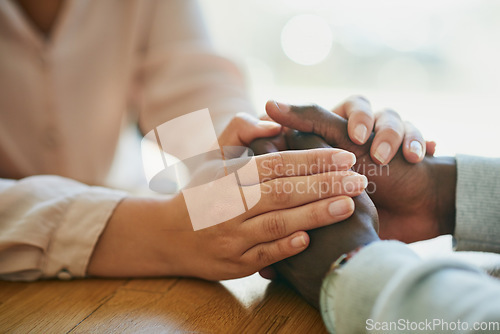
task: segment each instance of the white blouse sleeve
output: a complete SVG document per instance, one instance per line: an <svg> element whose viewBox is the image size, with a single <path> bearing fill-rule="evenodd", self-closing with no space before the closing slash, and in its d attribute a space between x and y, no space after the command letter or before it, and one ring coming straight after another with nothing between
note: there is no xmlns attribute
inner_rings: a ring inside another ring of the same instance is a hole
<svg viewBox="0 0 500 334"><path fill-rule="evenodd" d="M255 113L247 95L243 77L237 66L227 59L216 54L207 35L206 29L196 0L170 0L168 1L157 1L152 9L150 26L145 31L141 50L139 56L136 90L140 103L139 123L142 131L146 133L154 127L174 118L188 113L207 108L209 109L217 134L221 132L233 116L238 112Z"/></svg>
<svg viewBox="0 0 500 334"><path fill-rule="evenodd" d="M33 176L17 181L0 179L0 278L7 280L31 280L56 277L62 279L85 276L88 263L95 245L115 207L126 193L99 187L91 187L72 180L56 176Z"/></svg>

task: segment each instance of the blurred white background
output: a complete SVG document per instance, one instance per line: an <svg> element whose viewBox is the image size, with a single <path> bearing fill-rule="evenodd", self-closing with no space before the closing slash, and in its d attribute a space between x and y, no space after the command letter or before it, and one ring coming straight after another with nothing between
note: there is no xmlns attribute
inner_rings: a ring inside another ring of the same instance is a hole
<svg viewBox="0 0 500 334"><path fill-rule="evenodd" d="M352 94L362 94L371 101L374 110L390 107L417 126L427 139L437 141L437 155L454 155L458 153L487 156L499 156L500 132L500 109L498 102L500 95L500 0L423 0L415 1L391 0L199 0L211 36L218 51L236 61L245 72L251 97L258 112L263 114L265 102L270 98L293 103L305 103L312 102L331 108ZM128 189L147 188L141 162L136 158L141 154L136 131L129 129L121 142L109 180L109 185Z"/></svg>
<svg viewBox="0 0 500 334"><path fill-rule="evenodd" d="M331 108L351 94L363 94L371 101L374 109L392 108L419 127L427 139L437 141L437 155L452 155L462 153L489 156L500 156L497 146L500 142L498 97L500 92L500 0L426 0L412 1L390 0L251 0L200 0L210 32L219 51L237 61L246 73L252 98L258 111L263 113L265 101L270 98L299 103L313 102Z"/></svg>

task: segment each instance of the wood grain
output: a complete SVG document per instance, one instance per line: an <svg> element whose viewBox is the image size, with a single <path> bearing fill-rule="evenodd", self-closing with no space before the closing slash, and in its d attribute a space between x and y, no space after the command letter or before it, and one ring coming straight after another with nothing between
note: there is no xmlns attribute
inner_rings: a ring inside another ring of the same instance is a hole
<svg viewBox="0 0 500 334"><path fill-rule="evenodd" d="M218 282L210 282L188 278L113 280L96 279L65 281L46 281L30 283L0 282L0 333L110 333L294 333L322 333L326 332L319 313L302 300L296 293L283 283L270 283L256 275L241 279Z"/></svg>
<svg viewBox="0 0 500 334"><path fill-rule="evenodd" d="M31 331L38 333L65 333L70 331L109 299L119 287L127 281L121 280L91 280L57 281L45 281L30 283L22 283L0 282L1 299L0 310L0 333L27 333Z"/></svg>

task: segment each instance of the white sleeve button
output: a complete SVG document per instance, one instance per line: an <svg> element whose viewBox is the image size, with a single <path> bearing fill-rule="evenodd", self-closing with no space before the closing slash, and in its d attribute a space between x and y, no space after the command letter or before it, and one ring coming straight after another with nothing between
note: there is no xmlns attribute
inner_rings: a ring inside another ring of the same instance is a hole
<svg viewBox="0 0 500 334"><path fill-rule="evenodd" d="M62 269L57 275L58 279L63 280L70 280L72 279L72 275L65 269Z"/></svg>

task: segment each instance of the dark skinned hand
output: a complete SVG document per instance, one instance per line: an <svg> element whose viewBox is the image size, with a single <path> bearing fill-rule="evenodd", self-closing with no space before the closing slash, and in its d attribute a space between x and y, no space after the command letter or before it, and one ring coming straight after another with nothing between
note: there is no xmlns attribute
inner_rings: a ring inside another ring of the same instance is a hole
<svg viewBox="0 0 500 334"><path fill-rule="evenodd" d="M334 261L343 254L374 241L379 240L377 235L378 221L377 212L372 202L367 194L363 193L354 199L356 209L352 216L345 221L309 231L310 243L308 248L303 252L274 264L272 267L300 293L310 304L319 309L319 297L322 281Z"/></svg>
<svg viewBox="0 0 500 334"><path fill-rule="evenodd" d="M276 271L286 280L314 307L318 308L320 289L323 279L331 265L340 255L379 239L377 235L378 225L378 218L376 208L365 191L360 196L354 197L355 210L351 217L342 222L309 231L310 244L306 251L276 263L272 267L267 269L268 273ZM317 148L319 144L323 147L329 146L316 135L306 134L300 134L295 131L288 130L286 137L288 144L296 149L304 149Z"/></svg>
<svg viewBox="0 0 500 334"><path fill-rule="evenodd" d="M269 102L265 108L271 118L284 126L282 135L253 142L251 146L256 153L272 152L288 149L306 149L322 147L339 147L354 152L357 157L357 162L353 169L366 175L371 183L372 191L370 195L378 209L381 221L381 238L397 239L407 242L431 238L441 234L452 233L454 226L454 199L456 176L454 159L444 158L425 157L422 163L412 164L419 161L409 148L412 140L418 139L422 142L420 134L410 125L406 124L402 134L393 128L398 128L397 115L390 111L379 112L374 128L376 133L371 133L363 144L352 139L353 117L359 124L361 115L365 115L356 104L345 103L333 113L317 106L295 107ZM356 200L356 213L344 223L355 222L351 227L359 233L350 232L346 235L341 232L335 232L343 223L333 225L310 232L311 242L309 248L302 254L280 262L274 266L311 304L317 305L320 284L331 263L340 255L357 247L361 242L357 236L366 232L367 239L377 240L376 235L370 237L367 229L360 228L362 220L369 220L366 213L370 211L365 197L360 196ZM381 136L396 146L395 155L388 166L381 168L380 161L375 154L375 146L381 142ZM260 272L263 277L271 278L275 276L275 271L271 268L266 268ZM334 247L337 241L342 249L345 240L353 243L342 252ZM425 146L432 155L436 144L426 142ZM347 120L337 114L348 116ZM343 236L342 240L337 239L339 235Z"/></svg>
<svg viewBox="0 0 500 334"><path fill-rule="evenodd" d="M354 170L367 176L370 183L368 188L369 194L378 210L380 221L380 237L384 239L396 239L405 242L411 242L428 239L445 234L453 233L455 217L455 194L456 172L454 158L425 157L421 163L414 164L408 162L404 155L404 148L415 135L413 130L407 128L404 136L403 149L399 149L395 156L387 166L382 167L373 155L374 142L381 129L375 123L375 134L371 134L365 143L361 145L355 144L349 137L347 120L334 113L315 105L309 106L291 106L267 102L266 110L271 119L290 129L285 129L286 144L283 144L282 138L276 137L270 141L255 142L250 146L258 153L263 149L298 149L320 147L338 147L352 152L358 157ZM397 137L401 130L391 128L393 121L383 122L387 135ZM276 146L273 141L277 142L281 146ZM388 113L394 118L393 112Z"/></svg>

